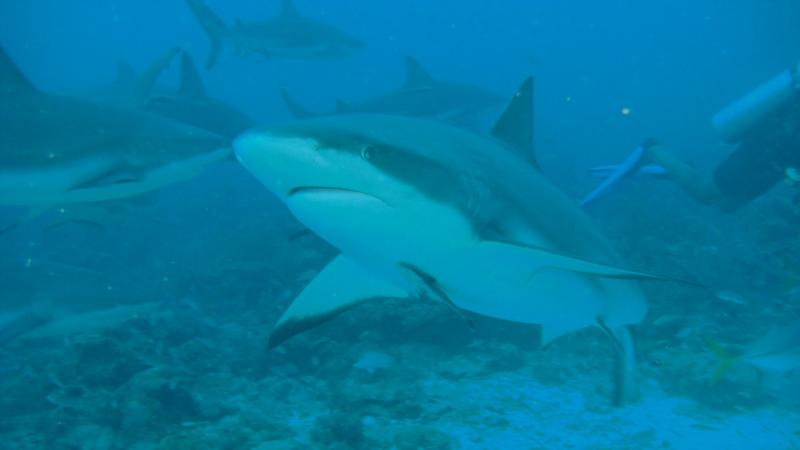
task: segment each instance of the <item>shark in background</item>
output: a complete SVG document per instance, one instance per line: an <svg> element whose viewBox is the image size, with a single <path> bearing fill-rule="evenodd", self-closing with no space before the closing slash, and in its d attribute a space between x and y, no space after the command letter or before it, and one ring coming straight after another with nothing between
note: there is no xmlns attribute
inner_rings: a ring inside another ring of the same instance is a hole
<svg viewBox="0 0 800 450"><path fill-rule="evenodd" d="M86 97L94 101L125 107L142 107L152 95L161 95L169 92L167 88L158 84L158 80L169 67L174 59L181 51L177 48L171 48L162 54L142 71L138 73L130 64L123 62L117 63L117 75L115 81L109 86L89 92L81 93L77 96Z"/></svg>
<svg viewBox="0 0 800 450"><path fill-rule="evenodd" d="M533 154L533 81L530 77L520 88L488 137L434 121L387 115L341 115L310 119L247 131L233 143L238 160L282 201L298 220L341 252L304 288L278 322L269 340L272 347L361 303L387 298L440 301L468 320L465 311L505 320L540 325L544 346L563 335L587 327L596 327L612 338L617 351L615 403L619 404L629 397L634 367L634 345L628 326L641 322L648 310L639 281L666 278L626 268L612 246L573 201L539 174Z"/></svg>
<svg viewBox="0 0 800 450"><path fill-rule="evenodd" d="M355 51L366 46L363 42L328 24L302 16L295 7L293 0L282 0L280 13L276 16L262 21L246 22L238 20L231 26L227 24L201 0L185 0L188 6L209 38L211 47L205 68L210 69L214 67L225 44L233 47L236 53L244 55L257 54L269 59L276 58L337 58L349 56Z"/></svg>
<svg viewBox="0 0 800 450"><path fill-rule="evenodd" d="M501 108L505 101L502 97L477 86L447 81L435 78L413 57L405 57L406 79L403 85L382 95L357 103L346 103L338 100L335 110L329 113L319 114L310 111L298 103L286 90L282 88L282 96L289 110L295 118L301 119L324 115L363 113L390 114L435 119L469 128L477 128L480 120L485 112L497 108Z"/></svg>
<svg viewBox="0 0 800 450"><path fill-rule="evenodd" d="M256 124L254 120L234 107L222 101L209 96L195 65L188 53L181 51L180 68L180 84L176 92L170 95L158 95L150 97L145 104L144 109L155 114L165 117L232 139L240 133Z"/></svg>
<svg viewBox="0 0 800 450"><path fill-rule="evenodd" d="M209 165L231 157L230 142L226 138L139 110L43 92L35 87L18 68L4 50L0 48L0 167L0 205L16 205L46 207L67 203L100 201L129 197L151 191L197 175Z"/></svg>

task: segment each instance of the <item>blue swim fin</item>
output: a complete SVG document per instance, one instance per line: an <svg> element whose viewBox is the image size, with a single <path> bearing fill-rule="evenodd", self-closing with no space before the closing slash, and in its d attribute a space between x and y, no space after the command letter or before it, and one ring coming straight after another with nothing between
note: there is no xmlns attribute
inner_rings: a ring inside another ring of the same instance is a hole
<svg viewBox="0 0 800 450"><path fill-rule="evenodd" d="M654 171L658 173L660 168L663 174L663 168L656 166L652 167L644 164L644 158L646 150L657 143L652 139L648 139L635 148L622 164L611 166L602 166L589 171L594 175L601 177L605 177L605 180L591 192L580 202L580 206L584 206L607 194L622 180L640 172L643 168L647 167L648 173Z"/></svg>

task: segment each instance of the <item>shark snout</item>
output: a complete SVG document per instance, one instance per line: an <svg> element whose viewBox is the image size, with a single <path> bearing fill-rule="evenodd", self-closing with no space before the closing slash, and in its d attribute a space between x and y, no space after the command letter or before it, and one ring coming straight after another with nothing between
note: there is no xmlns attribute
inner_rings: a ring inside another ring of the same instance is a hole
<svg viewBox="0 0 800 450"><path fill-rule="evenodd" d="M233 147L237 160L262 183L280 198L287 197L292 187L301 184L309 168L308 160L313 154L318 145L314 139L303 137L280 135L269 131L257 130L252 130L244 133L234 140Z"/></svg>

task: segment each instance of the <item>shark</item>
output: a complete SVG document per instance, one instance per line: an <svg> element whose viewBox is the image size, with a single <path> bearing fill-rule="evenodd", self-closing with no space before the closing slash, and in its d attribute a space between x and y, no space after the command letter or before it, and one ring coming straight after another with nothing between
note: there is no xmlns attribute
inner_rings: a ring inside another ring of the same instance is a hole
<svg viewBox="0 0 800 450"><path fill-rule="evenodd" d="M119 106L134 107L141 107L154 94L162 95L168 91L165 87L157 84L158 80L171 64L174 59L181 51L177 48L169 48L142 71L138 72L129 64L125 62L118 62L116 79L111 85L79 96L88 98L95 101Z"/></svg>
<svg viewBox="0 0 800 450"><path fill-rule="evenodd" d="M165 117L232 139L240 133L256 124L254 120L234 107L222 101L209 96L197 69L189 54L184 51L181 55L180 66L180 86L173 95L156 95L147 100L144 109L155 114Z"/></svg>
<svg viewBox="0 0 800 450"><path fill-rule="evenodd" d="M44 207L69 203L91 202L124 198L152 191L199 174L209 165L231 157L230 139L138 110L90 101L78 98L47 93L36 88L19 69L1 46L0 48L0 170L0 205L14 205Z"/></svg>
<svg viewBox="0 0 800 450"><path fill-rule="evenodd" d="M301 15L295 7L293 0L283 0L280 12L277 16L260 21L246 22L237 19L234 25L229 26L210 8L201 0L187 0L188 6L209 38L211 45L206 65L207 70L214 67L225 44L232 46L237 54L256 54L268 58L309 58L313 59L346 57L366 46L363 42L330 25Z"/></svg>
<svg viewBox="0 0 800 450"><path fill-rule="evenodd" d="M574 202L539 173L533 153L533 78L528 78L519 88L488 136L438 122L401 116L360 114L322 117L251 129L234 140L236 158L285 205L300 222L341 252L305 286L278 321L270 336L269 347L275 346L358 305L388 298L440 302L471 323L471 313L505 320L540 325L543 346L564 335L590 326L610 336L616 350L614 402L619 405L631 396L635 358L630 326L641 322L648 310L640 280L669 280L671 278L627 268L610 243Z"/></svg>
<svg viewBox="0 0 800 450"><path fill-rule="evenodd" d="M392 114L415 117L432 118L459 125L475 128L483 112L496 108L500 109L506 100L502 97L477 86L443 80L435 78L413 57L407 56L405 60L406 78L403 85L382 95L357 103L346 103L338 100L334 111L326 114L316 114L301 105L289 95L286 89L282 89L282 96L289 110L295 118L302 119L321 115L365 113Z"/></svg>

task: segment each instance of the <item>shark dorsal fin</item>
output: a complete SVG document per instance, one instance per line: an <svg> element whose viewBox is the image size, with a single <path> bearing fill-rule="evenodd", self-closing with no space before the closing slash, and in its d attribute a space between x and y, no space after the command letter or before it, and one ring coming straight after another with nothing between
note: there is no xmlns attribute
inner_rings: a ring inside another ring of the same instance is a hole
<svg viewBox="0 0 800 450"><path fill-rule="evenodd" d="M179 84L178 94L183 97L198 98L203 98L207 96L203 82L195 65L188 53L184 51L181 55L180 86Z"/></svg>
<svg viewBox="0 0 800 450"><path fill-rule="evenodd" d="M37 90L27 78L8 55L3 47L0 45L0 93L9 93L22 90Z"/></svg>
<svg viewBox="0 0 800 450"><path fill-rule="evenodd" d="M532 76L526 79L515 93L508 106L491 131L492 136L509 145L513 150L538 169L539 167L534 154L533 142L534 124L534 115L533 98L534 80Z"/></svg>
<svg viewBox="0 0 800 450"><path fill-rule="evenodd" d="M293 116L297 119L302 119L314 117L316 115L301 105L293 98L292 98L288 92L285 88L281 88L281 95L287 107Z"/></svg>
<svg viewBox="0 0 800 450"><path fill-rule="evenodd" d="M283 18L296 18L300 16L297 10L293 0L283 0L280 15Z"/></svg>
<svg viewBox="0 0 800 450"><path fill-rule="evenodd" d="M433 80L432 76L428 73L416 59L410 56L406 56L405 60L406 70L406 80L405 87L416 87L430 84Z"/></svg>
<svg viewBox="0 0 800 450"><path fill-rule="evenodd" d="M134 105L143 105L151 95L154 87L162 74L168 67L180 50L176 48L171 48L163 54L141 73L136 80L132 101Z"/></svg>

